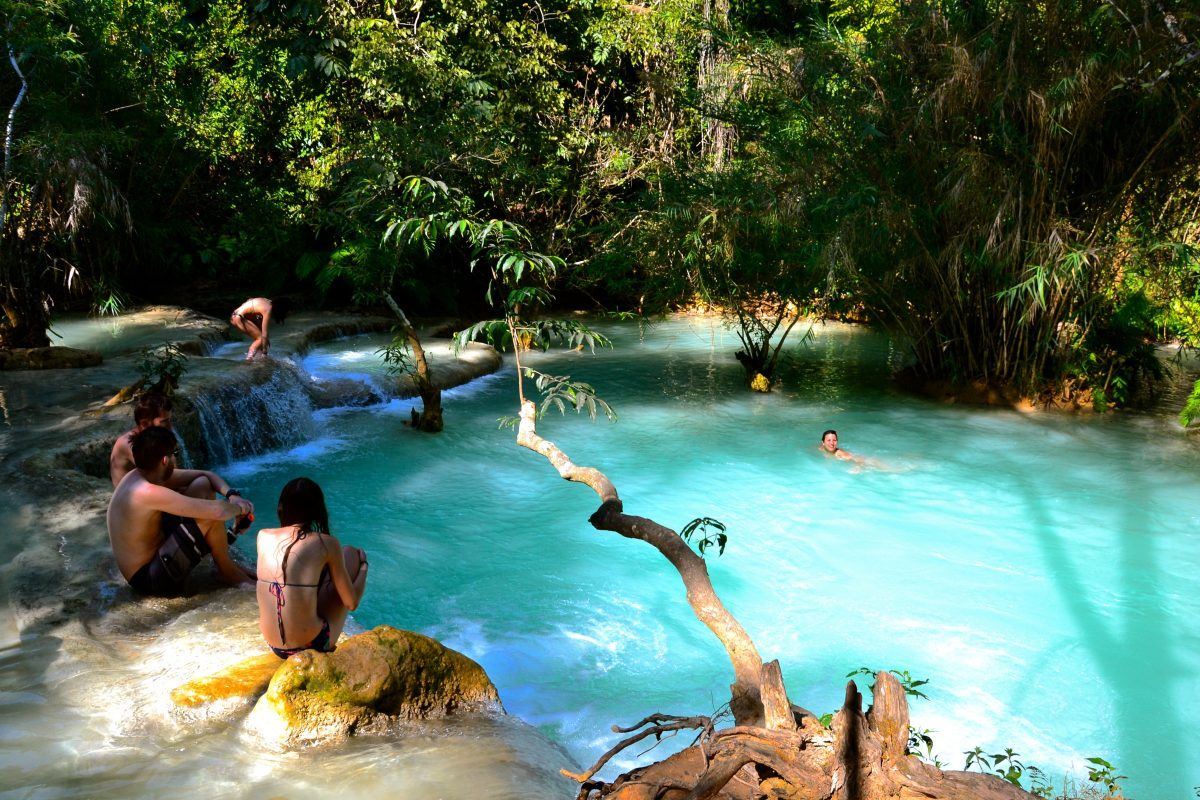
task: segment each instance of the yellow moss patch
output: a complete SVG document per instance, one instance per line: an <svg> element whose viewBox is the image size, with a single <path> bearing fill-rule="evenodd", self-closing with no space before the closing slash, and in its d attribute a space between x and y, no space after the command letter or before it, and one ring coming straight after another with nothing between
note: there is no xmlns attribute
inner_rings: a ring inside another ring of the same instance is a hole
<svg viewBox="0 0 1200 800"><path fill-rule="evenodd" d="M171 694L172 701L178 706L194 708L217 701L236 697L251 698L264 692L283 661L271 652L246 659L212 675L195 679L174 689Z"/></svg>

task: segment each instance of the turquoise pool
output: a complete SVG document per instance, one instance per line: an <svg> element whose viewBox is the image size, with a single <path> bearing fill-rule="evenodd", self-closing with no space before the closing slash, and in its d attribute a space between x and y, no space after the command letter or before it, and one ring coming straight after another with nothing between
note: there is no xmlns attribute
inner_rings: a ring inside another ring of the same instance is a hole
<svg viewBox="0 0 1200 800"><path fill-rule="evenodd" d="M1168 417L1149 415L1068 416L937 405L889 389L888 368L899 356L884 338L849 326L817 326L810 344L795 347L780 390L764 397L743 390L734 335L705 320L684 319L653 326L610 325L615 351L537 355L537 368L589 381L618 409L618 423L551 415L539 427L577 462L601 467L615 481L628 510L678 529L696 516L716 517L729 526L730 546L709 561L717 588L768 658L780 657L792 699L820 713L838 706L847 673L860 666L904 669L931 682L912 708L914 725L931 730L941 760L960 769L965 749L1011 747L1055 778L1081 774L1086 756L1103 755L1129 776L1128 792L1141 800L1191 796L1200 779L1200 743L1192 724L1200 708L1200 449ZM386 622L432 634L483 663L510 711L535 724L587 765L614 741L608 725L635 721L650 712L707 713L726 700L730 672L719 645L689 613L676 575L649 547L589 528L587 517L597 504L589 489L561 481L542 458L520 447L496 419L516 412L515 378L510 369L447 394L445 433L428 437L404 428L410 403L318 412L319 438L291 451L229 465L224 472L244 486L268 522L281 484L300 473L315 478L327 492L335 534L371 553L371 584L356 617L364 627ZM302 361L311 373L385 378L374 351L383 340L367 336L323 345ZM823 428L838 428L844 447L873 461L865 470L820 456L815 447Z"/></svg>

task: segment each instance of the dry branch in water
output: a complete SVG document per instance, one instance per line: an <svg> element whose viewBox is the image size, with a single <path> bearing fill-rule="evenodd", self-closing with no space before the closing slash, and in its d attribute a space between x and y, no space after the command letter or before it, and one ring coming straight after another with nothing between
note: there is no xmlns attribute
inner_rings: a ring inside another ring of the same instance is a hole
<svg viewBox="0 0 1200 800"><path fill-rule="evenodd" d="M678 570L694 613L722 643L735 671L730 706L735 725L715 731L713 717L654 714L629 727L613 726L614 733L630 733L582 773L562 772L581 784L578 800L711 800L752 800L766 796L775 800L918 800L1025 800L1034 796L998 777L985 774L941 770L908 754L909 718L905 691L894 675L882 671L875 676L874 705L864 714L861 695L853 681L847 684L845 701L828 730L809 712L789 702L778 661L763 663L750 637L717 597L704 562L675 531L646 518L625 514L616 487L600 469L577 466L559 447L536 433L536 404L522 398L517 443L545 457L563 479L590 486L602 503L589 520L594 527L646 542L657 549ZM701 730L694 745L662 761L623 774L610 783L593 778L614 756L649 737L686 729Z"/></svg>

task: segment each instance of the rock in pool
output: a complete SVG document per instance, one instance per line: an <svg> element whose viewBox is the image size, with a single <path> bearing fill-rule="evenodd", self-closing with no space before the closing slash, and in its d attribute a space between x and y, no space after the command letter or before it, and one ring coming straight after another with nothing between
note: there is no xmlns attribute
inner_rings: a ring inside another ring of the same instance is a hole
<svg viewBox="0 0 1200 800"><path fill-rule="evenodd" d="M360 733L383 733L398 721L436 718L461 712L503 712L497 691L483 669L472 660L424 635L384 626L343 641L332 654L304 650L283 662L248 718L248 728L266 740L284 748L335 741Z"/></svg>

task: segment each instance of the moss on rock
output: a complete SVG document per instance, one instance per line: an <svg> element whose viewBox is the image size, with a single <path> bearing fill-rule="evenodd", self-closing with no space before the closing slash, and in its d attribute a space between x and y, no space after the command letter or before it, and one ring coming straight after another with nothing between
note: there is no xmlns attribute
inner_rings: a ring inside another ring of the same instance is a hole
<svg viewBox="0 0 1200 800"><path fill-rule="evenodd" d="M496 689L482 668L471 659L421 634L383 626L346 640L332 653L305 651L291 657L279 668L250 717L250 727L265 738L285 747L336 740L357 733L383 732L395 721L435 718L457 713L502 710Z"/></svg>

